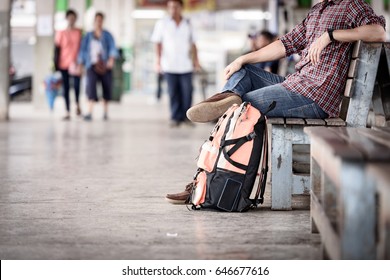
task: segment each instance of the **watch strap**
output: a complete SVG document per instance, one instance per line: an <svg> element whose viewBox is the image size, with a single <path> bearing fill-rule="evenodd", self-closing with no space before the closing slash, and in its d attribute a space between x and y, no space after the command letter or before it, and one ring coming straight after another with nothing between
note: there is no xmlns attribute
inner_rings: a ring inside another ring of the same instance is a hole
<svg viewBox="0 0 390 280"><path fill-rule="evenodd" d="M335 42L334 35L333 37L333 32L334 30L330 28L329 27L328 32L331 42Z"/></svg>

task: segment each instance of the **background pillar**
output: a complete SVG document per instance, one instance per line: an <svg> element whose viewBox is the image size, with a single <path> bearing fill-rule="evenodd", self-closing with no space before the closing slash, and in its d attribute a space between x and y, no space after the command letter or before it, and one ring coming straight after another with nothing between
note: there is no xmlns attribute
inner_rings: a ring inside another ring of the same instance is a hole
<svg viewBox="0 0 390 280"><path fill-rule="evenodd" d="M40 0L36 0L36 10L37 22L35 31L36 39L34 54L35 59L34 64L35 65L33 77L33 104L36 109L42 109L47 108L43 86L43 82L46 76L53 72L54 37L54 21L55 1Z"/></svg>
<svg viewBox="0 0 390 280"><path fill-rule="evenodd" d="M0 121L8 120L9 102L9 77L10 55L10 18L11 4L11 0L0 0L0 56L1 60L0 67Z"/></svg>
<svg viewBox="0 0 390 280"><path fill-rule="evenodd" d="M279 32L279 1L273 0L269 0L268 3L269 3L268 6L269 11L271 14L271 18L268 22L268 29L271 33L276 34L280 33Z"/></svg>

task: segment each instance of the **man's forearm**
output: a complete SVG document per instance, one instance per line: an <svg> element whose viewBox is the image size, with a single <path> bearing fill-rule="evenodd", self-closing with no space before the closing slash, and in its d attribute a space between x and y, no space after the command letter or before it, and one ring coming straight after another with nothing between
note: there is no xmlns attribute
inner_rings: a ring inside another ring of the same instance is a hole
<svg viewBox="0 0 390 280"><path fill-rule="evenodd" d="M156 51L157 59L157 63L159 66L161 62L162 50L162 45L163 44L160 43L156 44Z"/></svg>
<svg viewBox="0 0 390 280"><path fill-rule="evenodd" d="M259 50L242 56L238 58L243 66L245 64L250 64L262 62L272 61L280 59L286 56L286 52L285 48L283 44L280 40L278 40L264 47Z"/></svg>
<svg viewBox="0 0 390 280"><path fill-rule="evenodd" d="M333 36L336 41L345 42L354 42L360 40L368 42L382 42L386 40L386 33L383 27L380 25L374 24L376 25L367 25L361 26L357 28L344 30L336 30L333 32Z"/></svg>
<svg viewBox="0 0 390 280"><path fill-rule="evenodd" d="M198 68L200 66L198 57L198 53L197 49L196 44L193 43L192 46L192 53L193 63L196 68Z"/></svg>

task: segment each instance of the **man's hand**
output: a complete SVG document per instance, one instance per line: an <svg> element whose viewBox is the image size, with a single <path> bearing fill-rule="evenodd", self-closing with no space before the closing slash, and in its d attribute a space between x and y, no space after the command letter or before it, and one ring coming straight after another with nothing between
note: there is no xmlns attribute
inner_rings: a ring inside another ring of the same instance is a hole
<svg viewBox="0 0 390 280"><path fill-rule="evenodd" d="M163 73L161 65L158 61L155 65L155 72L161 74Z"/></svg>
<svg viewBox="0 0 390 280"><path fill-rule="evenodd" d="M225 80L228 80L235 72L239 71L242 67L242 63L240 59L241 58L238 58L235 60L224 69L224 76Z"/></svg>
<svg viewBox="0 0 390 280"><path fill-rule="evenodd" d="M111 70L112 69L113 69L115 61L116 60L112 57L111 56L108 60L107 64L106 65L107 69Z"/></svg>
<svg viewBox="0 0 390 280"><path fill-rule="evenodd" d="M309 49L308 56L309 56L309 60L313 63L311 64L315 64L319 63L321 54L324 49L331 43L331 40L327 31L321 36L317 39L317 40L313 42Z"/></svg>
<svg viewBox="0 0 390 280"><path fill-rule="evenodd" d="M194 63L194 70L196 73L200 73L202 72L202 68L198 60L195 60Z"/></svg>

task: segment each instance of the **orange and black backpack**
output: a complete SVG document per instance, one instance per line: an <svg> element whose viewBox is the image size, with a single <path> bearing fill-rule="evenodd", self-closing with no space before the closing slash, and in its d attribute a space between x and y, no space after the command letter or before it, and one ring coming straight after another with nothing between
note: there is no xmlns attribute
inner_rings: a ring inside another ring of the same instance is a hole
<svg viewBox="0 0 390 280"><path fill-rule="evenodd" d="M243 212L262 204L265 190L268 158L267 153L267 138L266 121L265 114L271 110L275 107L276 102L273 102L266 113L262 114L248 102L245 102L240 105L235 104L231 106L219 120L211 132L209 139L202 145L197 163L198 168L194 177L192 193L189 202L193 205L191 209L213 209L231 212ZM251 198L252 191L256 180L257 175L259 175L259 184L255 195ZM260 162L262 162L260 173L259 168Z"/></svg>

